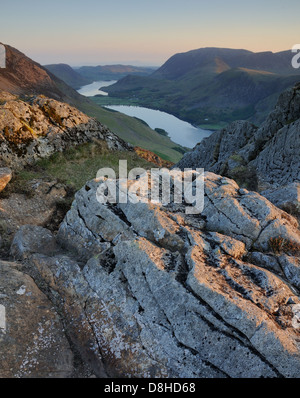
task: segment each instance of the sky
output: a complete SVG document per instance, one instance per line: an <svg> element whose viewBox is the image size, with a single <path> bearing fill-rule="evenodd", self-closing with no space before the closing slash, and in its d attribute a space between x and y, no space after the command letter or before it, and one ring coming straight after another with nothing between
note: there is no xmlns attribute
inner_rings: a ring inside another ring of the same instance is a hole
<svg viewBox="0 0 300 398"><path fill-rule="evenodd" d="M300 42L300 0L148 0L0 0L0 42L11 45L41 64L66 63L72 66L114 64L118 63L139 65L160 66L172 55L203 47L241 48L257 52L262 51L279 51L288 50Z"/></svg>

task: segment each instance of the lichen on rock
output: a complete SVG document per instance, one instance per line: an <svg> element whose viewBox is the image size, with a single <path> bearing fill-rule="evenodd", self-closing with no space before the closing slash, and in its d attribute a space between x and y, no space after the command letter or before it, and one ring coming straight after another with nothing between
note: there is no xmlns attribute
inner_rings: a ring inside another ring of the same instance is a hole
<svg viewBox="0 0 300 398"><path fill-rule="evenodd" d="M0 153L0 166L8 166L14 169L19 169L28 164L33 164L37 159L48 157L56 152L61 152L71 147L88 142L92 142L95 139L105 141L109 149L124 150L128 150L133 149L99 122L89 117L70 105L55 100L44 96L32 96L25 99L27 100L21 100L14 96L13 97L4 92L0 92L0 96L6 99L4 103L0 106L0 140L1 144Z"/></svg>

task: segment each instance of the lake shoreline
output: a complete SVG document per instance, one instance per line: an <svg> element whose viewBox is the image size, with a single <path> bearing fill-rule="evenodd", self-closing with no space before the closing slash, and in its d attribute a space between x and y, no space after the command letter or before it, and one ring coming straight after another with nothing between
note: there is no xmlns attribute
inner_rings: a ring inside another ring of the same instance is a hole
<svg viewBox="0 0 300 398"><path fill-rule="evenodd" d="M203 139L208 137L212 134L212 130L206 130L196 127L189 123L180 119L173 115L159 110L143 107L136 105L114 105L112 106L105 106L106 109L117 111L127 115L128 116L137 118L147 123L150 128L154 130L159 129L165 130L167 132L170 139L177 144L190 149L194 148Z"/></svg>
<svg viewBox="0 0 300 398"><path fill-rule="evenodd" d="M94 81L94 82L87 85L83 86L79 89L76 91L80 94L87 97L92 97L96 95L100 95L104 97L108 96L108 93L107 93L102 90L101 89L113 84L117 82L118 81L114 81L109 80L105 81Z"/></svg>
<svg viewBox="0 0 300 398"><path fill-rule="evenodd" d="M140 106L138 98L134 98L131 100L117 99L107 96L109 95L102 90L106 87L115 83L115 81L97 81L82 87L78 92L92 100L95 104L99 105L105 109L119 112L131 117L144 121L152 130L160 129L165 131L172 142L185 148L192 149L205 138L209 137L213 131L196 126L186 121L180 119L176 116L153 107Z"/></svg>
<svg viewBox="0 0 300 398"><path fill-rule="evenodd" d="M100 94L95 95L88 98L93 101L99 105L104 107L111 106L117 106L121 105L128 106L136 106L167 113L177 118L179 117L176 114L167 112L156 107L148 105L146 106L141 103L135 99L125 99L114 97L105 96ZM226 124L219 124L221 125L213 124L209 124L205 125L205 124L198 125L194 124L189 121L184 119L179 119L191 125L195 128L214 132L220 130L226 126Z"/></svg>

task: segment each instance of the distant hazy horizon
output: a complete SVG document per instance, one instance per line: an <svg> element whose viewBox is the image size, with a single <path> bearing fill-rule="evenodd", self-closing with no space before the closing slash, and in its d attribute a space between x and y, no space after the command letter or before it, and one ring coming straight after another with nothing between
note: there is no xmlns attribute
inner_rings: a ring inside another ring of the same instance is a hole
<svg viewBox="0 0 300 398"><path fill-rule="evenodd" d="M164 62L156 65L152 64L143 63L142 61L138 60L130 60L120 61L105 62L99 63L95 62L89 63L84 63L84 58L81 63L77 64L67 63L60 63L63 64L67 64L76 70L83 66L105 66L114 65L133 66L148 67L153 68L157 68L161 67ZM284 49L286 50L274 51L272 52L274 53L278 53L288 51L290 51L290 49ZM255 52L246 48L236 48L237 51L238 50L243 50ZM199 50L197 49L190 49L185 52L187 52L195 50ZM50 65L50 63L41 64L45 66ZM261 51L264 52L270 52L270 50L264 50L266 51ZM227 48L230 49L236 50L235 49L231 48ZM174 55L176 54L170 54L172 55L170 56ZM171 57L165 60L166 61Z"/></svg>
<svg viewBox="0 0 300 398"><path fill-rule="evenodd" d="M222 47L237 49L244 49L256 52L267 51L277 52L291 49L293 45L300 42L299 28L300 0L255 0L249 1L225 0L159 0L146 1L138 0L71 0L54 0L50 2L43 0L9 0L0 5L1 41L18 49L41 64L65 63L73 66L119 64L146 66L161 66L171 55L204 47Z"/></svg>

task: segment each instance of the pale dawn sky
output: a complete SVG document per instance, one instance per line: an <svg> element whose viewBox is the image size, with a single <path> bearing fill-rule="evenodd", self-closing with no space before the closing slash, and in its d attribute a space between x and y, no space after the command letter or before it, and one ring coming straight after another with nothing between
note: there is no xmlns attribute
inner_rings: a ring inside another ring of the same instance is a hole
<svg viewBox="0 0 300 398"><path fill-rule="evenodd" d="M58 63L67 63L73 66L119 63L160 66L173 54L203 47L215 47L242 48L254 51L279 51L291 49L294 44L300 43L300 26L299 22L300 0L183 0L59 0L0 0L0 41L15 47L41 64Z"/></svg>

